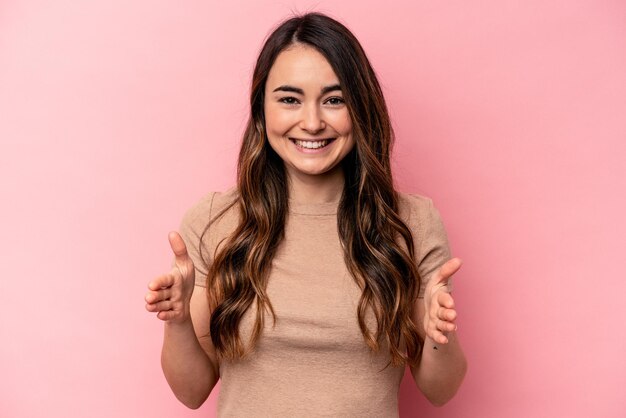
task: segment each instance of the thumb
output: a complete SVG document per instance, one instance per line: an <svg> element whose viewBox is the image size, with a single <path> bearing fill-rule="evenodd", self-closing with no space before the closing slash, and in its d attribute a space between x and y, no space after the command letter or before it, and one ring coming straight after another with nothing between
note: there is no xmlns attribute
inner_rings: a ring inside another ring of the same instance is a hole
<svg viewBox="0 0 626 418"><path fill-rule="evenodd" d="M175 256L175 261L177 265L187 262L189 258L185 243L179 233L175 231L171 231L168 235L169 242L172 250Z"/></svg>
<svg viewBox="0 0 626 418"><path fill-rule="evenodd" d="M462 260L456 257L449 260L440 267L435 278L435 283L441 283L446 284L452 275L458 271L462 264Z"/></svg>

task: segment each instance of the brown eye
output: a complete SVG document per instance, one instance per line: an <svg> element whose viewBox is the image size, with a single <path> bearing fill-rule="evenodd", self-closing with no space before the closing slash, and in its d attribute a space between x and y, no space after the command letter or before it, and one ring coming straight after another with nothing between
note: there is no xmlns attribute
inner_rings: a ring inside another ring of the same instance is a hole
<svg viewBox="0 0 626 418"><path fill-rule="evenodd" d="M332 97L327 100L327 102L331 105L336 106L344 104L345 102L342 98L338 97Z"/></svg>
<svg viewBox="0 0 626 418"><path fill-rule="evenodd" d="M298 100L294 97L284 97L279 99L279 102L284 103L290 105L294 105L298 103Z"/></svg>

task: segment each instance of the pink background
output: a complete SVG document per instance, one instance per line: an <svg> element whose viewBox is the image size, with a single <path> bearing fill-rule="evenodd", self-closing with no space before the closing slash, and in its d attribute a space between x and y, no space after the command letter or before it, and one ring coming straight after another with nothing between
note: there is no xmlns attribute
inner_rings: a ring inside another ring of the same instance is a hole
<svg viewBox="0 0 626 418"><path fill-rule="evenodd" d="M406 373L400 396L401 417L626 417L626 348L624 259L626 223L626 4L621 1L401 1L237 1L216 3L204 1L3 1L0 5L0 190L2 198L2 259L0 339L0 416L5 417L213 417L218 388L199 411L189 411L173 397L159 366L162 323L144 310L143 298L148 280L169 269L171 257L166 233L177 227L185 210L209 190L223 190L234 182L236 156L245 119L251 70L261 42L274 24L294 10L320 10L342 20L360 38L383 84L398 138L395 150L396 178L400 189L432 196L448 229L453 253L466 262L455 278L460 337L469 359L469 373L457 397L442 409L429 406Z"/></svg>

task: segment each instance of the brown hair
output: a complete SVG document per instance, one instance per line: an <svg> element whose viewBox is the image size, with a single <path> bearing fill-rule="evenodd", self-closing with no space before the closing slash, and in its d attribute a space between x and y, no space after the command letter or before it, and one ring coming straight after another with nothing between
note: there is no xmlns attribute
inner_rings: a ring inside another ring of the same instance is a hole
<svg viewBox="0 0 626 418"><path fill-rule="evenodd" d="M415 364L421 343L411 316L420 282L415 264L412 234L398 214L398 196L393 186L390 162L390 154L394 136L383 94L374 72L359 42L344 25L321 13L309 13L283 21L267 38L258 57L253 74L250 99L251 112L243 138L238 160L237 179L238 198L219 213L217 217L236 204L239 210L239 223L232 235L221 243L208 270L207 281L209 304L213 311L210 323L210 336L220 358L235 359L249 354L242 343L238 329L243 315L256 299L257 303L256 320L249 347L253 348L264 327L264 310L269 309L275 321L276 316L266 291L272 260L284 235L284 227L288 209L288 194L286 173L283 162L270 146L266 138L264 108L264 90L269 71L279 53L297 42L314 47L328 60L339 80L352 121L355 146L341 163L345 177L344 189L338 206L337 225L347 267L362 291L358 307L358 322L365 341L372 350L378 351L381 335L386 339L394 365ZM372 308L377 320L376 335L372 335L365 322L365 314L368 307ZM401 351L402 338L406 342L407 354ZM398 237L405 243L401 246Z"/></svg>

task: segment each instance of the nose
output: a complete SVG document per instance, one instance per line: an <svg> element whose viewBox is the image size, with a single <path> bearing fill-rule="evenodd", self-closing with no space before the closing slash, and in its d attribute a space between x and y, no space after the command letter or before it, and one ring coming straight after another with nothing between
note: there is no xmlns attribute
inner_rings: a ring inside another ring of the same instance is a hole
<svg viewBox="0 0 626 418"><path fill-rule="evenodd" d="M303 112L301 121L300 128L311 133L315 133L320 131L324 129L326 125L319 108L316 104L311 103L306 106L303 106Z"/></svg>

